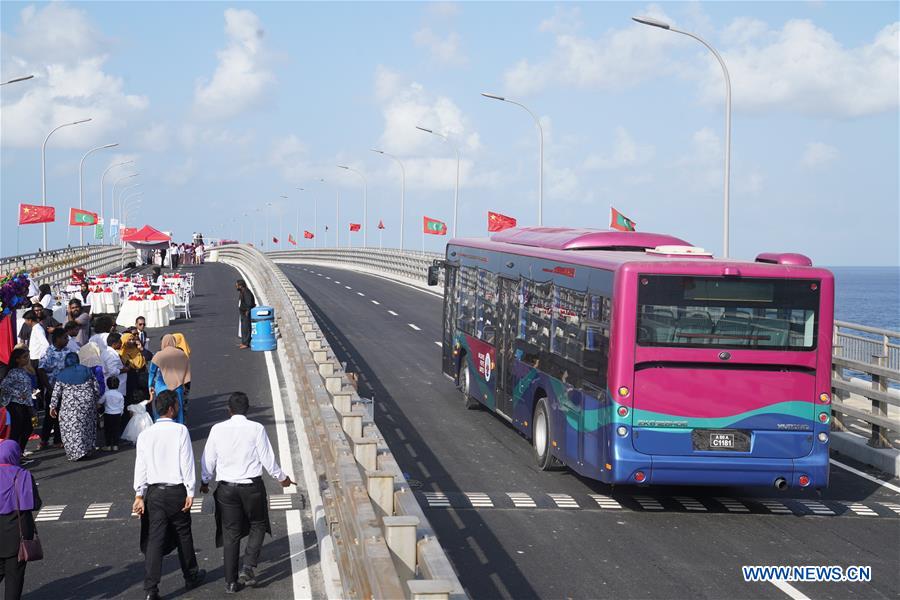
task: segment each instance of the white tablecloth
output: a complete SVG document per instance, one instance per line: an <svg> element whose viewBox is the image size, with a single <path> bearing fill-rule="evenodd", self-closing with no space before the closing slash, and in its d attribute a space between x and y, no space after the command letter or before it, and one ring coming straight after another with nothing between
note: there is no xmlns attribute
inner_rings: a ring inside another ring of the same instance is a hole
<svg viewBox="0 0 900 600"><path fill-rule="evenodd" d="M118 311L119 303L119 295L115 292L92 292L88 297L88 303L91 305L91 314L113 314Z"/></svg>
<svg viewBox="0 0 900 600"><path fill-rule="evenodd" d="M137 318L142 315L145 318L147 327L151 328L168 326L170 321L176 317L172 305L165 299L163 300L127 300L123 302L120 307L116 323L124 327L133 326Z"/></svg>

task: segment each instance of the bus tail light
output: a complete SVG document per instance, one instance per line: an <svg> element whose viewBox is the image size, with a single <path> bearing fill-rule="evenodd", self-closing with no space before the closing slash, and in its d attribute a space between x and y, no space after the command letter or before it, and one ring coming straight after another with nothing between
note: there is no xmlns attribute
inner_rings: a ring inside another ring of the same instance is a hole
<svg viewBox="0 0 900 600"><path fill-rule="evenodd" d="M821 393L819 397L820 402L826 404L830 403L830 397L828 393Z"/></svg>
<svg viewBox="0 0 900 600"><path fill-rule="evenodd" d="M820 423L825 424L829 422L829 418L830 418L829 414L822 412L824 413L819 413L818 419Z"/></svg>
<svg viewBox="0 0 900 600"><path fill-rule="evenodd" d="M634 473L634 480L639 483L645 482L646 478L646 477L645 473L641 471L638 471Z"/></svg>
<svg viewBox="0 0 900 600"><path fill-rule="evenodd" d="M827 443L829 438L827 433L823 432L821 432L817 435L818 439L821 443Z"/></svg>
<svg viewBox="0 0 900 600"><path fill-rule="evenodd" d="M623 386L618 389L618 392L619 396L623 397L628 396L630 392L629 388Z"/></svg>
<svg viewBox="0 0 900 600"><path fill-rule="evenodd" d="M800 475L798 479L799 485L802 487L806 487L810 484L810 480L809 476L805 475Z"/></svg>
<svg viewBox="0 0 900 600"><path fill-rule="evenodd" d="M627 416L629 412L627 407L623 406L619 406L617 410L618 415L621 417L625 417Z"/></svg>
<svg viewBox="0 0 900 600"><path fill-rule="evenodd" d="M624 426L620 426L617 428L617 432L619 436L623 437L627 436L628 432L628 428Z"/></svg>

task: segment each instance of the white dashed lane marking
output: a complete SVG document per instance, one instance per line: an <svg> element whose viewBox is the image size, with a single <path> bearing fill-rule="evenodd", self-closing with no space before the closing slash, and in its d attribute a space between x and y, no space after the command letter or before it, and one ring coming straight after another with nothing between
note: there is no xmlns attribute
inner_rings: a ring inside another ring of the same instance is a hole
<svg viewBox="0 0 900 600"><path fill-rule="evenodd" d="M579 504L570 496L567 494L547 494L553 500L557 507L562 508L580 508Z"/></svg>
<svg viewBox="0 0 900 600"><path fill-rule="evenodd" d="M697 499L685 497L675 497L675 500L684 507L687 511L704 512L709 510L699 501Z"/></svg>
<svg viewBox="0 0 900 600"><path fill-rule="evenodd" d="M412 323L408 323L408 326L414 330L418 331L422 330L419 327Z"/></svg>
<svg viewBox="0 0 900 600"><path fill-rule="evenodd" d="M749 508L740 502L734 499L728 498L715 498L715 500L722 504L729 512L738 512L742 513L747 512L751 512Z"/></svg>
<svg viewBox="0 0 900 600"><path fill-rule="evenodd" d="M398 316L398 313L397 313L392 310L388 310L387 312L392 315L394 316Z"/></svg>
<svg viewBox="0 0 900 600"><path fill-rule="evenodd" d="M872 516L876 517L879 515L874 511L865 505L858 503L845 503L845 505L854 513L861 516Z"/></svg>
<svg viewBox="0 0 900 600"><path fill-rule="evenodd" d="M377 305L381 304L376 300L371 300L372 303L376 305Z"/></svg>
<svg viewBox="0 0 900 600"><path fill-rule="evenodd" d="M798 500L806 509L814 514L819 515L825 515L832 516L836 514L833 511L825 505L821 503L816 501L806 500Z"/></svg>
<svg viewBox="0 0 900 600"><path fill-rule="evenodd" d="M330 276L326 276L326 279L330 280L331 279Z"/></svg>
<svg viewBox="0 0 900 600"><path fill-rule="evenodd" d="M319 275L320 277L324 275L320 273L316 273L318 277Z"/></svg>
<svg viewBox="0 0 900 600"><path fill-rule="evenodd" d="M336 284L340 284L341 282L337 280L334 280L335 285Z"/></svg>
<svg viewBox="0 0 900 600"><path fill-rule="evenodd" d="M34 519L36 521L55 521L59 519L67 505L46 505L40 509Z"/></svg>
<svg viewBox="0 0 900 600"><path fill-rule="evenodd" d="M622 508L618 501L608 496L599 494L590 494L590 496L596 503L601 509L620 509Z"/></svg>
<svg viewBox="0 0 900 600"><path fill-rule="evenodd" d="M345 285L345 288L349 290L352 290L352 287L350 286Z"/></svg>
<svg viewBox="0 0 900 600"><path fill-rule="evenodd" d="M84 519L92 519L105 518L107 517L112 506L112 503L93 503L88 506L83 516Z"/></svg>
<svg viewBox="0 0 900 600"><path fill-rule="evenodd" d="M512 493L507 493L507 495L513 503L515 507L520 508L536 508L536 504L532 498L528 494L522 493L514 492Z"/></svg>
<svg viewBox="0 0 900 600"><path fill-rule="evenodd" d="M635 496L634 499L640 504L643 509L648 510L664 510L663 506L654 498L645 496Z"/></svg>
<svg viewBox="0 0 900 600"><path fill-rule="evenodd" d="M365 294L361 292L357 292L358 295L362 297L366 296L365 295Z"/></svg>
<svg viewBox="0 0 900 600"><path fill-rule="evenodd" d="M440 341L436 341L434 342L437 346L442 347L442 343Z"/></svg>
<svg viewBox="0 0 900 600"><path fill-rule="evenodd" d="M476 508L493 508L494 506L493 502L487 494L475 492L466 492L465 494L472 506Z"/></svg>
<svg viewBox="0 0 900 600"><path fill-rule="evenodd" d="M424 495L430 507L450 507L450 502L446 495L442 492L424 492Z"/></svg>

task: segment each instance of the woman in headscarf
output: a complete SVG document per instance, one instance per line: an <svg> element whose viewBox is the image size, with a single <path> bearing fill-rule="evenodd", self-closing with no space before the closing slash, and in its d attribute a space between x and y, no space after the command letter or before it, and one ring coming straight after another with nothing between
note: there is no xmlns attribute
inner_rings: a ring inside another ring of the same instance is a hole
<svg viewBox="0 0 900 600"><path fill-rule="evenodd" d="M96 442L97 416L97 402L101 396L99 386L92 370L79 364L78 354L71 353L66 356L66 366L57 376L51 400L51 416L59 419L63 443L69 461L78 461L93 452Z"/></svg>
<svg viewBox="0 0 900 600"><path fill-rule="evenodd" d="M19 600L22 595L26 562L18 559L20 539L34 539L36 531L33 515L33 511L39 510L42 504L37 487L30 472L20 466L21 450L18 444L12 440L2 440L0 444L0 581L5 581L5 598Z"/></svg>
<svg viewBox="0 0 900 600"><path fill-rule="evenodd" d="M173 333L172 336L174 338L176 347L180 349L190 358L191 353L191 349L184 335L180 333Z"/></svg>
<svg viewBox="0 0 900 600"><path fill-rule="evenodd" d="M135 390L141 387L139 381L142 377L146 378L146 360L142 352L138 346L138 340L137 335L130 330L121 336L122 347L118 350L120 358L124 367L129 369L129 376L126 381L125 399L127 404L133 403Z"/></svg>
<svg viewBox="0 0 900 600"><path fill-rule="evenodd" d="M93 342L89 342L81 347L78 352L78 357L80 365L89 369L93 374L98 384L101 396L106 392L105 381L101 351L98 345Z"/></svg>
<svg viewBox="0 0 900 600"><path fill-rule="evenodd" d="M168 334L161 339L161 350L153 356L149 371L149 386L152 400L158 392L159 393L168 389L177 392L179 407L177 421L184 424L184 386L191 381L190 360L186 353L177 347L174 335ZM153 412L154 421L158 418L154 405Z"/></svg>
<svg viewBox="0 0 900 600"><path fill-rule="evenodd" d="M0 384L0 404L7 409L10 420L10 439L17 441L23 451L33 430L32 416L34 412L34 406L32 395L37 386L37 379L31 364L28 348L15 348L10 356L7 373Z"/></svg>
<svg viewBox="0 0 900 600"><path fill-rule="evenodd" d="M51 285L47 284L43 284L39 286L39 297L40 295L39 303L48 311L52 314L53 309L56 303L56 301L52 293Z"/></svg>

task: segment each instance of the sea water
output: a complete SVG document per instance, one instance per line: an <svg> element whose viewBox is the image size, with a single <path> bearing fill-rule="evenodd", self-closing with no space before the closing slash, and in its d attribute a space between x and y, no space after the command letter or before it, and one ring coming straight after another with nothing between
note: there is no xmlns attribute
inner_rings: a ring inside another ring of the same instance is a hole
<svg viewBox="0 0 900 600"><path fill-rule="evenodd" d="M829 267L835 276L835 319L873 327L900 331L900 267Z"/></svg>

